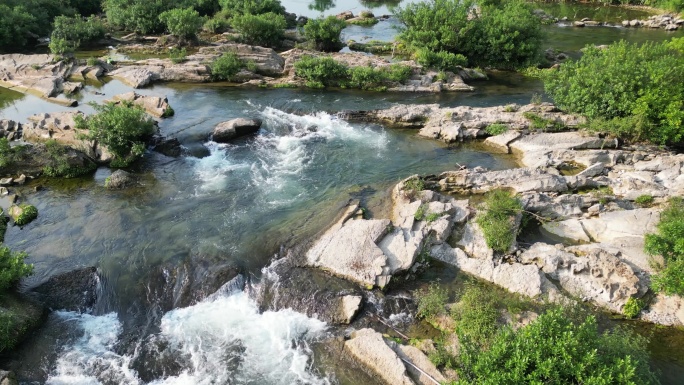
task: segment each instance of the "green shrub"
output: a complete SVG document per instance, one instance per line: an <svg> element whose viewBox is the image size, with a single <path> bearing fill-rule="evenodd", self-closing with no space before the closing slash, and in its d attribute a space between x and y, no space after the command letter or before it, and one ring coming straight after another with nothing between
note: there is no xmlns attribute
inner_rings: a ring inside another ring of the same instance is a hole
<svg viewBox="0 0 684 385"><path fill-rule="evenodd" d="M459 67L463 67L467 65L467 58L461 54L456 54L445 51L434 52L426 48L423 48L416 51L415 55L417 63L418 63L427 68L433 68L442 71L456 71Z"/></svg>
<svg viewBox="0 0 684 385"><path fill-rule="evenodd" d="M349 79L345 84L347 87L368 90L382 90L386 89L385 83L387 79L384 75L384 72L369 66L356 66L348 69Z"/></svg>
<svg viewBox="0 0 684 385"><path fill-rule="evenodd" d="M605 333L600 333L594 317L589 317L579 324L575 324L563 313L562 309L554 309L543 314L530 324L516 331L510 328L505 328L494 336L489 345L485 348L467 338L462 338L459 360L459 384L622 384L626 385L647 384L659 384L658 379L650 369L646 339L621 329Z"/></svg>
<svg viewBox="0 0 684 385"><path fill-rule="evenodd" d="M684 37L679 37L681 38L674 38L672 39L666 44L668 48L677 51L681 53L684 53Z"/></svg>
<svg viewBox="0 0 684 385"><path fill-rule="evenodd" d="M486 194L482 213L478 215L476 221L482 230L484 234L487 246L496 251L504 253L509 249L515 240L517 235L515 223L516 216L522 211L522 205L519 199L503 190L494 190Z"/></svg>
<svg viewBox="0 0 684 385"><path fill-rule="evenodd" d="M160 21L164 23L167 29L171 34L180 38L187 39L195 37L202 26L203 20L197 11L192 8L181 9L177 8L166 11L160 14L159 17Z"/></svg>
<svg viewBox="0 0 684 385"><path fill-rule="evenodd" d="M635 199L635 203L641 206L647 207L651 205L653 203L654 199L652 195L646 194L645 195L641 195L639 196Z"/></svg>
<svg viewBox="0 0 684 385"><path fill-rule="evenodd" d="M105 33L104 23L98 18L93 16L88 18L77 17L57 16L54 20L54 28L51 35L51 40L61 39L72 43L75 47L96 41L104 37Z"/></svg>
<svg viewBox="0 0 684 385"><path fill-rule="evenodd" d="M451 314L456 324L456 333L460 339L469 340L481 344L487 344L490 339L495 335L499 328L497 321L500 315L497 306L497 300L495 292L476 284L467 284L464 288L456 305L452 307Z"/></svg>
<svg viewBox="0 0 684 385"><path fill-rule="evenodd" d="M651 255L661 255L664 260L664 265L657 274L651 276L651 285L654 290L668 294L684 295L684 200L681 198L672 198L669 202L667 207L661 214L660 221L657 227L657 233L653 234L647 234L645 237L645 251Z"/></svg>
<svg viewBox="0 0 684 385"><path fill-rule="evenodd" d="M187 56L187 52L185 48L180 48L174 47L169 50L169 57L172 62L177 64L185 61Z"/></svg>
<svg viewBox="0 0 684 385"><path fill-rule="evenodd" d="M485 132L490 135L494 136L496 135L500 135L508 131L508 125L499 123L495 123L490 125L485 128Z"/></svg>
<svg viewBox="0 0 684 385"><path fill-rule="evenodd" d="M282 14L286 11L279 0L219 0L222 9L236 15L241 14L248 14L257 15L269 13Z"/></svg>
<svg viewBox="0 0 684 385"><path fill-rule="evenodd" d="M48 46L52 54L56 55L58 59L61 59L62 57L73 53L77 47L77 43L71 42L61 38L54 38L56 39L51 39Z"/></svg>
<svg viewBox="0 0 684 385"><path fill-rule="evenodd" d="M229 26L228 21L222 18L218 17L213 18L209 19L204 23L204 28L212 33L221 33L227 30Z"/></svg>
<svg viewBox="0 0 684 385"><path fill-rule="evenodd" d="M684 82L684 54L669 47L667 43L658 43L632 44L622 41L605 48L587 47L581 59L573 62L565 62L557 71L549 71L544 78L546 91L554 100L557 105L567 111L585 115L591 120L589 129L604 130L616 136L629 140L647 140L660 144L680 143L684 138L684 132L681 128L684 123L684 87L679 86Z"/></svg>
<svg viewBox="0 0 684 385"><path fill-rule="evenodd" d="M630 297L626 302L622 310L623 314L627 317L631 319L637 317L641 311L643 309L644 305L642 300Z"/></svg>
<svg viewBox="0 0 684 385"><path fill-rule="evenodd" d="M212 79L220 81L229 81L246 65L235 52L225 52L211 64L210 69L211 67Z"/></svg>
<svg viewBox="0 0 684 385"><path fill-rule="evenodd" d="M294 65L296 75L306 80L309 87L320 88L330 86L338 86L345 83L348 76L348 70L347 66L329 57L316 57L305 55L300 58Z"/></svg>
<svg viewBox="0 0 684 385"><path fill-rule="evenodd" d="M76 115L76 128L86 131L80 134L82 138L95 141L104 146L113 154L114 158L111 165L115 167L125 167L144 154L146 140L155 132L155 122L145 112L142 108L128 103L115 104L109 103L102 105L93 105L97 113L85 117Z"/></svg>
<svg viewBox="0 0 684 385"><path fill-rule="evenodd" d="M359 18L356 18L345 21L345 23L362 26L372 26L378 23L378 19L377 19L373 17L363 17Z"/></svg>
<svg viewBox="0 0 684 385"><path fill-rule="evenodd" d="M392 64L389 66L382 67L382 71L384 71L386 80L394 82L402 83L409 79L413 74L413 68L409 66L400 64Z"/></svg>
<svg viewBox="0 0 684 385"><path fill-rule="evenodd" d="M14 221L16 225L21 226L25 225L36 219L38 215L38 211L35 206L30 205L26 204L21 204L18 206L21 210L21 214L15 217ZM12 212L10 207L10 213Z"/></svg>
<svg viewBox="0 0 684 385"><path fill-rule="evenodd" d="M20 279L33 273L33 265L24 263L27 254L23 252L13 252L6 246L0 244L0 292L8 289L9 288Z"/></svg>
<svg viewBox="0 0 684 385"><path fill-rule="evenodd" d="M404 194L408 199L414 199L419 193L425 189L425 185L423 180L419 177L415 177L406 181L403 186Z"/></svg>
<svg viewBox="0 0 684 385"><path fill-rule="evenodd" d="M445 308L448 298L448 294L447 290L436 283L431 283L428 287L416 291L415 295L417 303L417 315L422 318L426 319L429 321L440 315L445 313L446 309Z"/></svg>
<svg viewBox="0 0 684 385"><path fill-rule="evenodd" d="M334 16L329 16L325 18L311 19L303 26L304 35L306 39L313 42L316 49L327 52L338 51L342 48L343 45L340 39L341 32L346 26L345 21L338 19Z"/></svg>
<svg viewBox="0 0 684 385"><path fill-rule="evenodd" d="M95 170L97 166L94 162L89 162L87 166L83 167L79 166L73 166L69 164L67 148L63 146L53 139L51 139L45 142L47 161L47 165L43 167L43 173L48 176L53 177L57 177L74 178L91 172Z"/></svg>
<svg viewBox="0 0 684 385"><path fill-rule="evenodd" d="M563 128L562 124L556 122L555 120L551 119L544 118L537 114L532 112L524 112L523 115L530 123L530 128L534 130L540 130L545 131L550 129L553 130L557 130Z"/></svg>
<svg viewBox="0 0 684 385"><path fill-rule="evenodd" d="M172 2L168 2L163 0L103 0L103 6L105 10L108 23L113 26L144 34L159 32L163 30L164 26L158 16L163 12L171 8Z"/></svg>
<svg viewBox="0 0 684 385"><path fill-rule="evenodd" d="M540 20L532 12L531 6L521 1L492 2L465 0L428 0L430 1L411 3L403 8L398 9L395 13L404 27L398 38L409 46L434 52L444 51L454 54L460 54L467 58L470 65L489 66L500 68L519 68L535 64L539 61L541 44L543 37ZM477 12L471 12L473 5L480 6Z"/></svg>
<svg viewBox="0 0 684 385"><path fill-rule="evenodd" d="M426 204L421 204L418 208L414 214L414 218L419 221L424 219L428 205Z"/></svg>
<svg viewBox="0 0 684 385"><path fill-rule="evenodd" d="M243 41L249 44L268 47L280 45L286 26L285 18L281 15L273 13L266 13L257 15L247 14L235 16L231 21L232 26L240 33Z"/></svg>

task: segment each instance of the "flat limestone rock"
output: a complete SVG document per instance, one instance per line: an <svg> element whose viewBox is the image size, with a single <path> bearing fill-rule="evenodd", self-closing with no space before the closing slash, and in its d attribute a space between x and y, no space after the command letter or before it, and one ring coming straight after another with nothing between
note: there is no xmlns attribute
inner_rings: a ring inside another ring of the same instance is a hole
<svg viewBox="0 0 684 385"><path fill-rule="evenodd" d="M410 377L412 378L417 385L435 385L435 380L440 383L446 382L447 380L424 353L414 346L399 344L393 341L386 340L388 345L402 360Z"/></svg>
<svg viewBox="0 0 684 385"><path fill-rule="evenodd" d="M509 130L504 133L499 135L491 136L485 139L484 143L489 146L495 149L506 153L510 152L509 144L523 135L520 131L513 130Z"/></svg>
<svg viewBox="0 0 684 385"><path fill-rule="evenodd" d="M362 329L352 333L352 338L345 342L344 349L361 364L365 366L387 385L415 385L415 383L409 378L403 363L397 355L385 342L381 334L371 329Z"/></svg>
<svg viewBox="0 0 684 385"><path fill-rule="evenodd" d="M131 102L135 105L142 107L148 114L158 118L169 116L173 110L170 106L166 97L140 95L135 92L130 92L122 94L114 96L113 101L116 102Z"/></svg>
<svg viewBox="0 0 684 385"><path fill-rule="evenodd" d="M568 190L568 186L565 177L549 173L543 170L528 168L520 168L497 171L482 172L477 170L468 170L450 171L440 174L439 179L440 190L445 191L459 193L483 193L497 189L505 188L513 190L519 193L528 192L564 192Z"/></svg>

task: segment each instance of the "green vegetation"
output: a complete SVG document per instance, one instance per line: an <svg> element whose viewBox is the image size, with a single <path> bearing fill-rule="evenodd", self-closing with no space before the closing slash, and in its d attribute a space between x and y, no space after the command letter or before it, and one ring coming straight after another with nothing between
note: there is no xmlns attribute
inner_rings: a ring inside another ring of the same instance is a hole
<svg viewBox="0 0 684 385"><path fill-rule="evenodd" d="M173 35L183 39L189 39L194 38L202 26L203 20L197 11L192 8L188 8L182 9L179 8L166 11L160 14L159 17L160 21L164 23L167 30Z"/></svg>
<svg viewBox="0 0 684 385"><path fill-rule="evenodd" d="M91 172L95 170L97 166L94 162L89 162L88 166L84 167L78 166L73 166L69 163L68 152L67 148L63 146L53 139L45 141L47 164L43 169L44 174L51 177L57 177L74 178Z"/></svg>
<svg viewBox="0 0 684 385"><path fill-rule="evenodd" d="M163 31L164 27L159 17L164 11L172 8L169 3L162 0L103 0L103 7L105 10L108 23L113 26L121 28L125 30L145 34Z"/></svg>
<svg viewBox="0 0 684 385"><path fill-rule="evenodd" d="M456 323L456 332L460 339L465 339L471 341L476 341L481 345L486 345L491 338L499 329L498 321L500 316L498 308L499 306L499 298L495 292L475 283L467 283L465 287L462 291L458 303L451 310L451 315Z"/></svg>
<svg viewBox="0 0 684 385"><path fill-rule="evenodd" d="M654 196L647 194L643 195L641 195L636 198L635 201L636 204L643 207L648 207L653 204L654 200Z"/></svg>
<svg viewBox="0 0 684 385"><path fill-rule="evenodd" d="M212 33L222 33L228 29L229 25L228 21L219 17L215 17L207 20L204 24L205 29Z"/></svg>
<svg viewBox="0 0 684 385"><path fill-rule="evenodd" d="M483 231L488 248L489 247L495 251L505 253L511 246L517 236L516 225L516 216L522 212L522 204L518 198L503 190L494 190L486 194L484 203L483 212L477 216L476 222Z"/></svg>
<svg viewBox="0 0 684 385"><path fill-rule="evenodd" d="M56 39L51 39L48 46L52 54L56 55L57 59L61 59L65 56L69 55L73 53L77 47L77 43L68 41L64 39L60 38L54 38Z"/></svg>
<svg viewBox="0 0 684 385"><path fill-rule="evenodd" d="M105 33L105 27L103 22L99 18L92 16L87 18L83 18L79 16L74 17L58 16L54 19L54 28L51 35L51 43L50 47L52 52L58 54L62 54L65 52L54 52L52 42L56 40L63 41L58 45L64 45L64 41L74 48L78 48L80 45L92 43L104 37Z"/></svg>
<svg viewBox="0 0 684 385"><path fill-rule="evenodd" d="M237 14L249 14L256 15L269 13L282 14L286 11L279 0L219 0L222 10Z"/></svg>
<svg viewBox="0 0 684 385"><path fill-rule="evenodd" d="M405 182L403 187L404 195L409 199L414 199L419 193L425 189L425 185L423 180L419 177L415 177L410 179Z"/></svg>
<svg viewBox="0 0 684 385"><path fill-rule="evenodd" d="M459 384L630 384L659 384L658 379L649 367L649 357L647 349L647 341L643 338L620 329L604 333L599 332L595 318L590 316L580 323L575 323L560 309L553 309L539 316L535 321L520 329L504 328L495 333L486 347L476 341L460 334L461 350L458 359Z"/></svg>
<svg viewBox="0 0 684 385"><path fill-rule="evenodd" d="M11 206L9 210L10 214L14 219L14 223L19 226L25 225L36 219L38 215L38 211L35 206L30 205L26 204L22 204L15 206ZM13 214L13 207L16 209L18 208L18 215L16 211Z"/></svg>
<svg viewBox="0 0 684 385"><path fill-rule="evenodd" d="M13 252L6 246L0 244L0 292L4 291L8 289L21 278L30 275L33 271L33 265L27 264L24 261L27 256L26 252Z"/></svg>
<svg viewBox="0 0 684 385"><path fill-rule="evenodd" d="M445 314L445 306L448 299L448 292L437 283L431 283L427 288L421 289L416 292L415 295L417 302L417 315L429 321L440 315Z"/></svg>
<svg viewBox="0 0 684 385"><path fill-rule="evenodd" d="M494 123L486 127L485 130L486 133L493 136L502 134L508 131L508 126L505 124L498 123Z"/></svg>
<svg viewBox="0 0 684 385"><path fill-rule="evenodd" d="M442 71L456 71L459 67L463 67L467 65L467 58L461 54L456 54L445 51L441 51L435 52L425 48L421 48L416 51L415 56L416 60L419 64L429 68L433 68Z"/></svg>
<svg viewBox="0 0 684 385"><path fill-rule="evenodd" d="M177 63L175 64L181 63L185 61L187 56L187 52L185 48L181 48L173 47L169 50L169 57L173 63Z"/></svg>
<svg viewBox="0 0 684 385"><path fill-rule="evenodd" d="M623 314L627 317L631 319L637 317L643 308L644 304L642 300L630 297L626 302L622 310Z"/></svg>
<svg viewBox="0 0 684 385"><path fill-rule="evenodd" d="M213 80L221 81L230 81L241 69L245 67L245 63L239 57L235 52L225 52L210 65Z"/></svg>
<svg viewBox="0 0 684 385"><path fill-rule="evenodd" d="M424 219L428 205L426 204L421 204L418 208L414 214L414 219L419 221Z"/></svg>
<svg viewBox="0 0 684 385"><path fill-rule="evenodd" d="M533 14L531 6L523 1L513 0L480 0L476 1L470 0L463 1L455 0L432 0L423 2L412 3L396 11L396 15L405 26L398 38L406 44L417 49L423 49L435 52L446 52L465 56L471 66L493 67L506 69L521 68L535 64L539 61L541 44L543 38L540 20ZM472 11L474 5L480 6L477 12Z"/></svg>
<svg viewBox="0 0 684 385"><path fill-rule="evenodd" d="M660 43L630 44L622 41L605 48L587 47L581 59L565 63L556 71L549 71L544 78L546 91L554 100L558 106L569 112L579 113L589 117L589 130L608 132L616 137L637 141L646 140L661 144L678 144L684 139L684 131L681 126L684 122L684 87L679 86L684 82L684 53L671 47L671 43Z"/></svg>
<svg viewBox="0 0 684 385"><path fill-rule="evenodd" d="M653 234L647 234L645 238L645 251L651 255L659 255L663 257L664 263L660 268L657 274L651 276L651 286L656 291L671 295L675 294L680 296L684 295L684 199L677 197L670 200L667 207L661 214L660 221L657 227L657 233Z"/></svg>
<svg viewBox="0 0 684 385"><path fill-rule="evenodd" d="M329 57L315 57L306 55L294 64L296 75L306 80L306 85L313 88L336 87L351 88L355 88L367 90L384 90L392 83L401 83L408 79L412 74L412 70L410 67L398 64L377 68L365 66L350 67Z"/></svg>
<svg viewBox="0 0 684 385"><path fill-rule="evenodd" d="M305 38L313 43L316 49L327 52L339 51L343 45L340 39L341 32L346 26L345 21L338 19L334 16L329 16L325 18L311 19L304 25L303 30Z"/></svg>
<svg viewBox="0 0 684 385"><path fill-rule="evenodd" d="M103 105L93 105L97 113L85 117L78 115L76 119L76 128L86 132L81 134L82 138L96 141L107 148L114 156L111 165L115 167L125 167L142 155L145 149L145 141L155 132L155 123L145 112L142 108L128 103L115 104L108 103Z"/></svg>
<svg viewBox="0 0 684 385"><path fill-rule="evenodd" d="M378 23L377 19L373 17L362 17L360 18L351 19L346 21L345 20L345 24L350 24L362 26L372 26Z"/></svg>
<svg viewBox="0 0 684 385"><path fill-rule="evenodd" d="M522 114L530 123L530 128L534 130L540 130L544 131L551 130L558 130L563 128L562 124L559 123L552 119L544 118L537 114L532 112L526 112Z"/></svg>
<svg viewBox="0 0 684 385"><path fill-rule="evenodd" d="M281 14L269 13L255 15L251 14L237 15L231 21L232 26L240 33L243 41L249 44L267 47L279 46L283 38L283 34L286 27L286 20Z"/></svg>

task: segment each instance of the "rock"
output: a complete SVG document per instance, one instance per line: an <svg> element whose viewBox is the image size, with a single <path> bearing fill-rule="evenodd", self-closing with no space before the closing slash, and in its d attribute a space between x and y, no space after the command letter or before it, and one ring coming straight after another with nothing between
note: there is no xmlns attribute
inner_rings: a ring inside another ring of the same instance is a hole
<svg viewBox="0 0 684 385"><path fill-rule="evenodd" d="M675 295L669 296L659 293L655 298L641 314L640 319L649 322L670 326L680 326L684 325L684 298Z"/></svg>
<svg viewBox="0 0 684 385"><path fill-rule="evenodd" d="M439 175L439 187L441 191L472 194L470 193L484 193L496 189L507 188L520 193L532 191L537 192L563 192L568 190L566 179L562 176L551 174L543 170L528 168L506 170L483 172L472 170L448 171Z"/></svg>
<svg viewBox="0 0 684 385"><path fill-rule="evenodd" d="M10 141L18 139L21 135L22 128L20 123L16 122L12 120L4 119L0 119L0 137L6 138Z"/></svg>
<svg viewBox="0 0 684 385"><path fill-rule="evenodd" d="M527 135L510 144L510 148L515 152L526 154L535 153L542 151L545 152L556 150L571 150L594 149L617 148L617 141L604 139L594 136L587 136L577 132L561 132L559 133L543 133Z"/></svg>
<svg viewBox="0 0 684 385"><path fill-rule="evenodd" d="M256 68L256 72L262 75L271 76L283 76L285 65L285 58L272 49L268 48L230 42L216 46L202 47L197 54L188 56L189 61L210 62L221 55L226 52L232 52L245 62L253 63Z"/></svg>
<svg viewBox="0 0 684 385"><path fill-rule="evenodd" d="M509 146L510 143L521 137L521 131L509 130L504 133L499 135L489 137L485 139L484 143L496 149L507 153L510 151Z"/></svg>
<svg viewBox="0 0 684 385"><path fill-rule="evenodd" d="M3 316L3 342L7 344L3 348L3 352L9 352L32 334L33 330L40 326L44 321L47 314L46 309L39 303L30 297L16 293L12 291L8 291L0 297L0 312ZM9 381L6 377L3 381Z"/></svg>
<svg viewBox="0 0 684 385"><path fill-rule="evenodd" d="M559 222L547 222L542 224L542 233L550 238L561 242L566 241L579 242L588 243L592 241L591 239L585 230L580 219L573 218Z"/></svg>
<svg viewBox="0 0 684 385"><path fill-rule="evenodd" d="M339 305L338 312L337 322L344 324L349 324L358 311L362 302L363 298L360 296L347 295L342 297Z"/></svg>
<svg viewBox="0 0 684 385"><path fill-rule="evenodd" d="M347 208L340 220L323 234L306 253L306 265L314 267L318 267L335 274L359 283L367 287L384 287L389 280L388 263L387 258L383 253L378 244L387 232L390 223L389 219L375 220L351 219L360 208L356 205L352 205Z"/></svg>
<svg viewBox="0 0 684 385"><path fill-rule="evenodd" d="M150 96L145 96L132 92L116 95L111 102L117 103L126 102L130 102L141 107L149 114L155 117L159 118L172 116L174 112L168 103L168 99L166 97Z"/></svg>
<svg viewBox="0 0 684 385"><path fill-rule="evenodd" d="M23 226L31 222L38 217L38 213L35 207L30 205L24 204L16 205L18 204L12 204L8 210L8 214L16 225Z"/></svg>
<svg viewBox="0 0 684 385"><path fill-rule="evenodd" d="M408 376L403 363L397 355L384 341L382 335L371 329L362 329L352 333L352 339L345 342L344 348L354 358L369 369L376 376L388 385L414 385L414 383Z"/></svg>
<svg viewBox="0 0 684 385"><path fill-rule="evenodd" d="M585 23L581 21L574 21L573 24L573 26L578 27L585 27Z"/></svg>
<svg viewBox="0 0 684 385"><path fill-rule="evenodd" d="M1 178L0 181L0 186L11 186L13 183L13 178L9 177L7 178Z"/></svg>
<svg viewBox="0 0 684 385"><path fill-rule="evenodd" d="M679 27L679 25L677 24L669 24L664 27L664 29L667 31L676 31Z"/></svg>
<svg viewBox="0 0 684 385"><path fill-rule="evenodd" d="M164 66L138 65L132 65L119 68L109 73L109 75L117 79L134 88L141 88L151 84L156 81L161 79L160 73L164 71Z"/></svg>
<svg viewBox="0 0 684 385"><path fill-rule="evenodd" d="M14 183L18 185L24 185L26 181L26 176L23 174L22 173L19 177L14 180ZM2 180L0 180L0 185L2 185Z"/></svg>
<svg viewBox="0 0 684 385"><path fill-rule="evenodd" d="M120 169L113 172L110 176L106 178L105 183L105 187L108 189L121 189L126 188L132 186L136 184L136 178L132 174Z"/></svg>
<svg viewBox="0 0 684 385"><path fill-rule="evenodd" d="M582 209L589 206L599 200L588 194L581 195L579 194L564 194L552 197L553 193L544 193L528 192L522 194L521 199L524 209L549 219L562 219L574 216L581 216L583 212Z"/></svg>
<svg viewBox="0 0 684 385"><path fill-rule="evenodd" d="M236 138L255 133L258 131L262 123L259 119L236 118L225 122L219 123L214 129L212 137L215 142L224 143Z"/></svg>
<svg viewBox="0 0 684 385"><path fill-rule="evenodd" d="M95 267L86 267L52 277L47 281L32 289L31 290L46 307L53 310L64 310L85 313L94 306L97 300L100 280Z"/></svg>
<svg viewBox="0 0 684 385"><path fill-rule="evenodd" d="M153 150L167 156L172 157L179 157L182 153L183 150L180 141L176 138L156 137L153 141Z"/></svg>
<svg viewBox="0 0 684 385"><path fill-rule="evenodd" d="M72 105L75 101L62 98L58 99L55 97L64 91L73 91L77 84L70 84L66 80L75 68L75 64L65 61L55 61L55 56L43 54L30 55L18 54L0 55L0 85L20 92L33 94L46 99L50 101L66 105Z"/></svg>
<svg viewBox="0 0 684 385"><path fill-rule="evenodd" d="M472 221L465 225L461 239L458 241L458 245L461 246L466 253L473 258L487 260L491 260L494 255L494 251L487 246L483 231L476 222Z"/></svg>
<svg viewBox="0 0 684 385"><path fill-rule="evenodd" d="M8 371L0 370L0 385L18 385L18 382L15 375L12 371Z"/></svg>
<svg viewBox="0 0 684 385"><path fill-rule="evenodd" d="M439 384L447 382L447 380L424 353L414 346L399 344L393 341L386 341L388 345L397 355L403 361L409 375L417 385L434 385L436 380Z"/></svg>
<svg viewBox="0 0 684 385"><path fill-rule="evenodd" d="M354 15L352 11L345 11L336 15L337 18L341 20L348 20L354 18Z"/></svg>

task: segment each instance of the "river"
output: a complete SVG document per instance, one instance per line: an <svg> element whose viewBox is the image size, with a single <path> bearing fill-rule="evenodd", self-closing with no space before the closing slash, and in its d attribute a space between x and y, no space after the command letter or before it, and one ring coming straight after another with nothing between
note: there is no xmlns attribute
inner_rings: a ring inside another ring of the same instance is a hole
<svg viewBox="0 0 684 385"><path fill-rule="evenodd" d="M172 159L150 151L134 168L141 185L124 191L110 191L102 187L111 170L101 168L93 175L66 181L38 179L20 190L25 200L39 208L38 219L22 229L10 226L5 243L13 249L27 251L36 273L22 284L31 288L51 276L85 266L96 266L101 279L100 299L92 314L53 311L45 327L20 348L16 355L2 362L4 368L15 370L23 381L53 384L338 384L336 376L318 366L311 345L330 333L326 324L289 310L260 312L255 301L226 282L241 271L258 285L258 277L278 251L308 239L327 225L349 199L360 199L373 215L381 216L387 208L388 190L399 180L413 174L435 174L462 165L502 169L516 166L513 158L484 151L475 144L450 146L415 136L413 131L392 129L370 124L350 124L335 118L335 110L384 108L396 103L438 103L445 106L467 105L482 106L529 102L534 94L544 94L540 81L512 73L493 73L489 81L475 83L476 92L459 94L420 94L378 93L341 90L242 89L215 84L205 85L163 84L137 91L144 94L166 95L177 114L159 123L162 134L179 138L187 150L187 156ZM576 51L588 43L606 44L622 38L633 41L662 40L674 35L660 31L548 26L548 47ZM0 89L0 117L23 121L33 113L69 110L32 96ZM224 145L208 140L215 124L237 117L258 117L265 122L256 136ZM81 94L81 111L91 111L83 102L102 100L131 89L114 79L89 84ZM396 33L392 19L369 28L353 26L345 30L345 38L389 40ZM337 2L324 13L333 14L350 8L356 12L371 5L376 14L389 13L393 2ZM288 11L314 16L320 13L306 0L283 1ZM682 361L676 359L672 371L682 373Z"/></svg>

